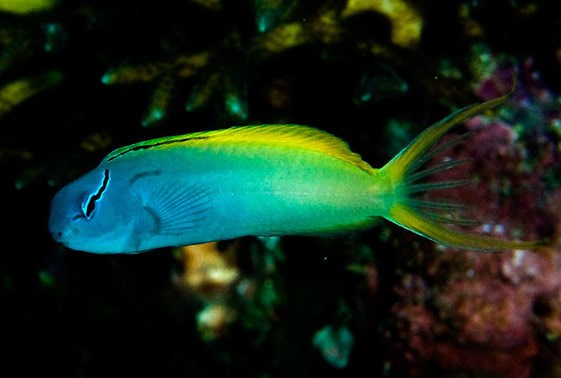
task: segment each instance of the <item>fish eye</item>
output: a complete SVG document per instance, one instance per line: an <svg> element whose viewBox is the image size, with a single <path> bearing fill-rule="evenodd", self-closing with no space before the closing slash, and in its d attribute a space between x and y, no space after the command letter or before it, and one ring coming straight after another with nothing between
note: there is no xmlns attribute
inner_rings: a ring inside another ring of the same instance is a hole
<svg viewBox="0 0 561 378"><path fill-rule="evenodd" d="M109 170L106 169L104 172L104 176L101 185L96 192L88 195L82 204L82 211L85 218L89 220L93 216L96 206L97 201L101 199L103 194L107 188L110 178L109 174Z"/></svg>

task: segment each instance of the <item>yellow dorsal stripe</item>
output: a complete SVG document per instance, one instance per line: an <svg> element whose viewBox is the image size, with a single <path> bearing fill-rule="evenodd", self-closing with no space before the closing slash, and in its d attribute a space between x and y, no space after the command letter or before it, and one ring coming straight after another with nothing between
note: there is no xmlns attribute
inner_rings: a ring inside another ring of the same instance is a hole
<svg viewBox="0 0 561 378"><path fill-rule="evenodd" d="M115 150L106 157L106 162L135 151L153 148L163 148L180 145L186 146L221 144L264 145L275 146L281 148L293 148L321 153L350 163L367 172L372 172L372 167L361 159L360 155L352 152L344 141L326 132L310 127L298 125L258 125L254 126L246 126L210 131L198 132L176 136L159 138L135 144Z"/></svg>

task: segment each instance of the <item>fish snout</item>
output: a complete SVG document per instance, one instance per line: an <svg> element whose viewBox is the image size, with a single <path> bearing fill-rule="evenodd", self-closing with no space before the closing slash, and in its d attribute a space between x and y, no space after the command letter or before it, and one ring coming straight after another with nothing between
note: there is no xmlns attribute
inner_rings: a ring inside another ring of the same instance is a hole
<svg viewBox="0 0 561 378"><path fill-rule="evenodd" d="M52 207L51 212L48 223L48 228L51 235L54 240L65 245L70 239L77 231L72 222L67 216L56 207Z"/></svg>
<svg viewBox="0 0 561 378"><path fill-rule="evenodd" d="M73 234L77 233L76 232L75 228L71 226L67 226L65 227L60 225L58 226L49 224L49 230L53 239L57 242L66 245L69 240Z"/></svg>
<svg viewBox="0 0 561 378"><path fill-rule="evenodd" d="M50 230L51 235L53 239L57 242L61 243L65 240L63 231L59 230L58 231Z"/></svg>

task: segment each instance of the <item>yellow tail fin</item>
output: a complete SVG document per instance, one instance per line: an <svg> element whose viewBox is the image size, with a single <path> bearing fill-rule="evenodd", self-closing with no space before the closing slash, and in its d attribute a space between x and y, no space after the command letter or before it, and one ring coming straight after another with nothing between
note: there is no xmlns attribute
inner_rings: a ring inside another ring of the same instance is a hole
<svg viewBox="0 0 561 378"><path fill-rule="evenodd" d="M467 181L459 180L423 183L419 180L459 165L469 160L452 160L437 164L429 168L420 169L436 155L444 151L452 145L466 138L468 134L460 136L431 149L441 136L454 126L478 114L502 104L508 99L509 94L480 104L472 105L459 110L430 127L422 133L393 159L381 169L380 173L385 175L392 186L394 201L385 218L401 226L441 244L458 248L483 250L534 249L545 244L546 240L534 241L515 241L503 240L487 236L470 233L454 229L446 225L456 223L461 224L472 223L469 221L452 219L441 214L451 211L460 210L462 206L455 204L417 199L414 195L426 191L450 188L465 184Z"/></svg>

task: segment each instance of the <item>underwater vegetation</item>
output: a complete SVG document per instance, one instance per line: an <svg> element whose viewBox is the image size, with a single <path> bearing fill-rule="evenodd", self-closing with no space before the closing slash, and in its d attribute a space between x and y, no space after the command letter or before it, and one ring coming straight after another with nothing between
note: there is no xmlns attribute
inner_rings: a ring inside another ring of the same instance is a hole
<svg viewBox="0 0 561 378"><path fill-rule="evenodd" d="M0 281L5 371L15 368L22 375L105 377L109 375L284 377L341 376L406 377L561 377L561 263L559 242L561 206L561 50L560 17L551 1L452 1L433 3L414 1L197 0L153 3L98 1L0 1L0 192L5 200L4 246L0 255ZM443 136L442 143L457 140L458 144L433 156L433 166L457 159L466 163L436 175L435 180L468 180L469 184L431 193L424 200L461 202L470 222L456 222L473 232L508 240L534 240L548 236L550 243L539 251L511 250L488 253L444 247L386 222L363 232L332 238L295 237L250 237L178 248L165 248L142 255L96 255L72 252L52 240L47 229L50 200L61 187L92 169L113 149L148 139L235 126L276 123L309 125L341 137L372 166L380 167L431 124L462 107L508 94L515 87L506 104L478 115Z"/></svg>

